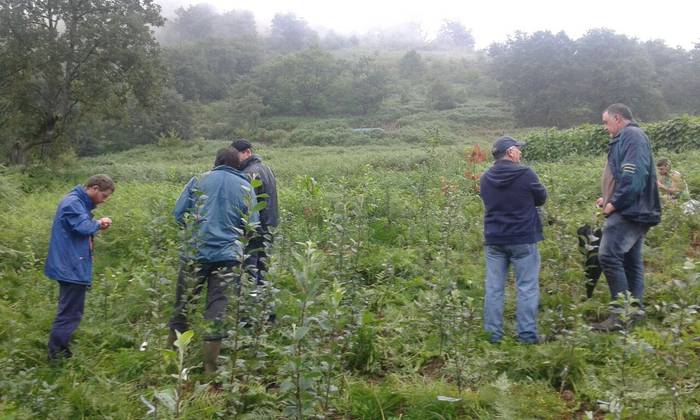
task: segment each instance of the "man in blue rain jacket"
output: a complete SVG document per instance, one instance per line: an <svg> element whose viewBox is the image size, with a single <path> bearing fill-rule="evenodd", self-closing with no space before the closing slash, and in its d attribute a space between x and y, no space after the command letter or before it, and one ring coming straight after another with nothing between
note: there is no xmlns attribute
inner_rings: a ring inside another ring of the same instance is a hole
<svg viewBox="0 0 700 420"><path fill-rule="evenodd" d="M53 360L63 357L71 357L70 341L82 318L86 292L92 281L92 238L100 230L108 229L112 223L110 218L104 217L98 220L93 219L92 210L98 205L106 201L115 189L114 183L108 175L94 175L87 180L84 185L78 185L61 199L57 209L52 227L47 259L45 265L45 275L49 278L57 281L59 285L59 300L56 316L53 322L48 344L48 359Z"/></svg>

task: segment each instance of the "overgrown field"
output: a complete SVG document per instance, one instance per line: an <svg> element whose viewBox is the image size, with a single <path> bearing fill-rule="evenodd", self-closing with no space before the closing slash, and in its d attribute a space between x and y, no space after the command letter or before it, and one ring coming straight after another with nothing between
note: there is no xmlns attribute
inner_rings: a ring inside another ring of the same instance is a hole
<svg viewBox="0 0 700 420"><path fill-rule="evenodd" d="M605 334L590 332L589 324L605 316L609 293L603 279L591 300L586 301L582 257L577 248L576 228L596 221L594 204L605 157L575 156L559 162L531 162L549 192L542 256L540 330L548 342L530 347L514 341L514 289L509 287L506 312L507 340L496 346L489 344L481 330L484 265L482 246L482 207L473 179L490 164L470 162L470 144L442 146L438 137L427 143L397 146L267 148L259 150L278 175L282 221L273 246L269 278L276 288L257 292L246 280L232 320L220 363L220 392L212 392L201 372L201 322L196 322L183 358L164 348L178 267L179 233L170 214L177 195L190 177L209 168L216 150L226 142L197 142L188 146L150 146L73 162L69 157L53 166L0 172L0 418L286 418L421 419L465 418L548 419L577 418L692 419L700 417L700 320L696 313L700 294L700 215L684 216L677 205L666 205L662 224L649 232L645 249L647 322L623 333ZM94 284L88 295L84 319L74 338L74 357L57 366L46 363L46 343L57 300L57 285L42 275L52 217L61 196L91 173L111 173L117 182L115 195L95 212L114 219L114 227L96 238ZM688 175L691 191L700 191L700 151L670 155L675 168ZM278 316L275 325L264 322L272 303Z"/></svg>

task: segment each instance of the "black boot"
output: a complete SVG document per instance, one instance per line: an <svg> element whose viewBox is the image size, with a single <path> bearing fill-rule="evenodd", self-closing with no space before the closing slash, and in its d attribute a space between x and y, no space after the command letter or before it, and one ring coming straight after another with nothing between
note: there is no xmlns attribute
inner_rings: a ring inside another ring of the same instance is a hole
<svg viewBox="0 0 700 420"><path fill-rule="evenodd" d="M611 314L608 318L600 322L591 325L592 330L600 332L613 332L622 330L623 324L617 315Z"/></svg>
<svg viewBox="0 0 700 420"><path fill-rule="evenodd" d="M177 335L175 330L171 328L167 339L166 346L167 349L177 350L176 346L174 344L177 339Z"/></svg>

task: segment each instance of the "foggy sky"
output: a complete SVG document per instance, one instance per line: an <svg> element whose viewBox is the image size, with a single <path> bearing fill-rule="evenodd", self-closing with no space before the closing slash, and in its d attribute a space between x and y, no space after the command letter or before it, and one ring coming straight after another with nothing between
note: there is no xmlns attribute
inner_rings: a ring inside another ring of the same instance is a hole
<svg viewBox="0 0 700 420"><path fill-rule="evenodd" d="M641 40L664 39L668 46L692 49L695 43L700 43L700 26L696 23L700 12L700 0L669 0L661 2L645 2L625 0L581 0L577 2L562 0L488 0L479 2L460 0L354 0L345 2L329 0L209 0L204 2L216 6L221 12L233 9L254 12L259 31L265 31L274 14L291 12L307 21L311 27L331 29L342 34L363 34L369 31L409 22L419 22L429 38L445 19L458 20L467 28L471 28L478 48L485 48L493 42L501 42L518 30L529 33L540 30L565 31L571 38L578 38L588 30L604 27ZM199 1L169 0L156 0L163 8L164 14L169 15L176 7L199 3Z"/></svg>

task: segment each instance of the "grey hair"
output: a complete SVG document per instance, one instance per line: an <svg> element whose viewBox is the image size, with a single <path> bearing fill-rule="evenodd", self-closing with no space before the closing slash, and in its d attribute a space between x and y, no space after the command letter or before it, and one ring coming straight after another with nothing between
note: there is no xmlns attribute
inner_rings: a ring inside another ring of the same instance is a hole
<svg viewBox="0 0 700 420"><path fill-rule="evenodd" d="M607 107L605 111L609 116L616 115L620 116L626 120L633 121L634 119L632 113L630 109L627 105L620 103L616 103Z"/></svg>

